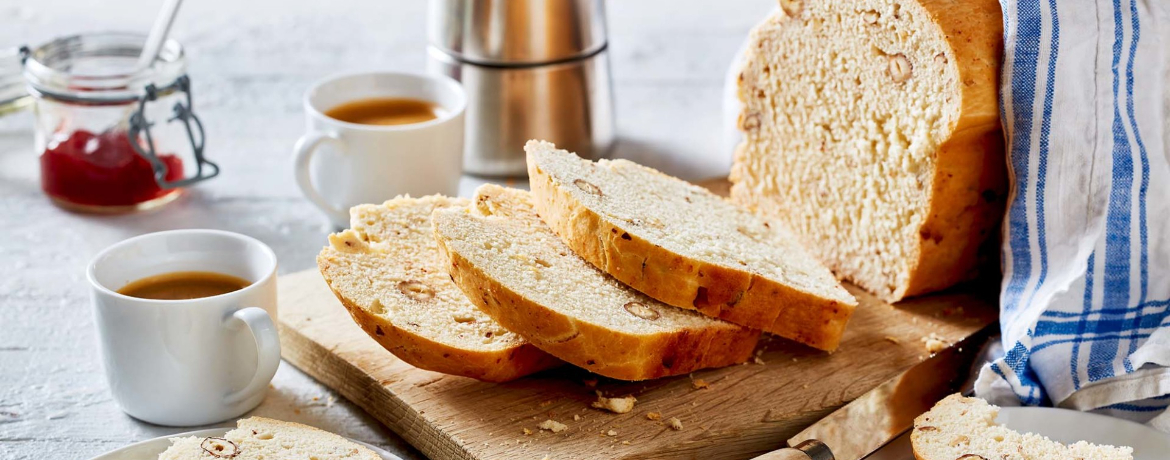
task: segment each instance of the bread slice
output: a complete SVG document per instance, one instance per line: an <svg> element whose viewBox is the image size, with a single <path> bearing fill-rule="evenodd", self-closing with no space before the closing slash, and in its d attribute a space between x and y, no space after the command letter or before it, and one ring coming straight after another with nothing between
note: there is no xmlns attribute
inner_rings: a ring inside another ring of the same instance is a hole
<svg viewBox="0 0 1170 460"><path fill-rule="evenodd" d="M995 233L1005 203L1006 169L997 102L998 76L1002 42L1001 6L994 0L860 0L822 1L784 0L780 9L752 31L737 92L744 106L738 122L746 137L737 150L731 176L734 201L786 221L812 252L841 277L891 302L913 295L939 290L974 276L982 243Z"/></svg>
<svg viewBox="0 0 1170 460"><path fill-rule="evenodd" d="M1096 445L1082 441L1069 445L1064 445L1032 433L1023 434L994 423L1000 409L979 398L963 397L959 394L953 394L939 402L930 410L915 419L911 442L915 457L919 460L1075 460L1132 460L1132 448Z"/></svg>
<svg viewBox="0 0 1170 460"><path fill-rule="evenodd" d="M578 255L624 283L660 301L746 326L773 333L825 350L834 350L857 303L827 268L815 260L782 225L773 225L703 188L625 160L590 162L544 141L528 141L526 148L533 200L542 218Z"/></svg>
<svg viewBox="0 0 1170 460"><path fill-rule="evenodd" d="M437 210L433 218L436 238L449 260L448 270L469 298L501 324L552 355L601 375L622 380L641 380L688 373L697 369L741 363L749 358L759 338L759 332L657 302L597 270L572 252L536 215L527 192L487 184L479 188L471 210Z"/></svg>
<svg viewBox="0 0 1170 460"><path fill-rule="evenodd" d="M508 331L474 306L451 280L433 237L430 219L434 209L465 208L469 202L465 199L429 196L420 198L399 197L378 205L360 205L351 209L351 229L329 236L330 245L321 251L317 259L319 269L331 289L363 330L400 359L419 368L488 381L506 381L558 365L559 361L527 343L519 336Z"/></svg>
<svg viewBox="0 0 1170 460"><path fill-rule="evenodd" d="M381 456L366 447L335 434L305 425L259 417L252 417L237 421L237 427L222 437L184 437L171 439L172 445L159 456L158 460L216 460L226 458L237 460L338 460L342 459L363 460L382 460Z"/></svg>

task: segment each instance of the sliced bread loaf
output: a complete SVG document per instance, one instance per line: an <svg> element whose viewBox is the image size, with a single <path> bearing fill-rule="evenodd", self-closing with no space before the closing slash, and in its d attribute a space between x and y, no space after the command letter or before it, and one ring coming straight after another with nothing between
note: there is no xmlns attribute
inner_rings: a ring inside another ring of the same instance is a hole
<svg viewBox="0 0 1170 460"><path fill-rule="evenodd" d="M981 399L965 397L955 393L937 403L933 408L915 419L911 440L915 457L919 460L1089 460L1132 460L1132 448L1095 445L1082 441L1069 445L1063 445L1036 434L1016 432L995 423L999 408Z"/></svg>
<svg viewBox="0 0 1170 460"><path fill-rule="evenodd" d="M731 175L733 200L786 221L811 250L838 275L889 301L941 289L973 276L982 243L995 233L1005 203L1006 169L996 96L1002 37L1000 6L995 0L854 0L832 1L785 0L780 10L753 29L739 82L739 97L745 106L738 122L746 137L737 150Z"/></svg>
<svg viewBox="0 0 1170 460"><path fill-rule="evenodd" d="M773 225L703 188L625 160L590 162L544 141L529 141L526 146L533 201L543 220L581 257L624 283L660 301L746 326L773 333L825 350L834 350L857 303L828 270L812 257L782 225Z"/></svg>
<svg viewBox="0 0 1170 460"><path fill-rule="evenodd" d="M698 369L746 362L758 341L759 332L657 302L599 271L575 254L542 222L534 210L527 192L488 184L478 188L473 207L467 210L437 210L433 219L436 238L449 261L448 270L469 298L498 322L554 356L601 375L624 380L640 380L687 373Z"/></svg>
<svg viewBox="0 0 1170 460"><path fill-rule="evenodd" d="M437 196L419 198L399 197L379 205L360 205L351 209L351 229L329 236L330 245L321 251L317 259L319 269L329 286L354 319L369 335L402 360L419 368L489 381L506 381L557 365L559 361L527 343L519 336L508 331L474 306L452 282L434 239L430 220L433 209L466 208L469 200Z"/></svg>
<svg viewBox="0 0 1170 460"><path fill-rule="evenodd" d="M229 458L236 460L304 460L308 459L325 460L381 460L380 456L368 448L332 433L304 425L259 417L252 417L237 421L237 427L222 437L193 437L171 438L172 445L157 458L161 460L215 460Z"/></svg>

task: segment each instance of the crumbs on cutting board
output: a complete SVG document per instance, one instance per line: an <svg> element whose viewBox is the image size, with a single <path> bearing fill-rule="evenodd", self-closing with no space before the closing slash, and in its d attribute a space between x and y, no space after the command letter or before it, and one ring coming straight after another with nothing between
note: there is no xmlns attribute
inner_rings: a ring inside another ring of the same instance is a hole
<svg viewBox="0 0 1170 460"><path fill-rule="evenodd" d="M597 391L598 400L591 404L592 408L607 410L614 413L623 414L630 412L633 408L637 400L634 396L617 397L611 398L604 397L600 391Z"/></svg>
<svg viewBox="0 0 1170 460"><path fill-rule="evenodd" d="M942 337L933 332L926 336L922 337L922 341L928 353L934 354L944 350L950 346L951 344Z"/></svg>
<svg viewBox="0 0 1170 460"><path fill-rule="evenodd" d="M562 423L549 419L541 423L539 426L540 429L550 431L554 433L559 433L564 431L569 427Z"/></svg>

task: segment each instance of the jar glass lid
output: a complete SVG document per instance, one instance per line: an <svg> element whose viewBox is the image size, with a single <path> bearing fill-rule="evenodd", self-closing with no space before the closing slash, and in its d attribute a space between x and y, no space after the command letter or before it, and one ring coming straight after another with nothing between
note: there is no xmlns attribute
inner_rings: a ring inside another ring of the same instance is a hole
<svg viewBox="0 0 1170 460"><path fill-rule="evenodd" d="M185 56L182 48L176 41L168 40L163 46L158 57L150 67L139 69L136 64L146 39L145 34L105 32L67 36L55 39L28 52L24 65L24 75L30 89L47 97L85 103L122 103L137 100L147 85L153 84L160 88L169 85L185 72Z"/></svg>

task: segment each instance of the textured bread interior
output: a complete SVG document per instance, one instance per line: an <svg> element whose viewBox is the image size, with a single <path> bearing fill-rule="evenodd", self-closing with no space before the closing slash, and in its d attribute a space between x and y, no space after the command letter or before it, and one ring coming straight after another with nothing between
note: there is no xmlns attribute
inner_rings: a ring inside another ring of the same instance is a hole
<svg viewBox="0 0 1170 460"><path fill-rule="evenodd" d="M980 458L988 460L1132 460L1132 448L1096 445L1082 441L1069 445L1058 443L1036 434L1016 432L995 423L999 408L977 398L966 398L956 394L943 399L929 411L916 418L911 439L915 456L920 460L976 460Z"/></svg>
<svg viewBox="0 0 1170 460"><path fill-rule="evenodd" d="M436 209L463 209L470 203L465 199L436 196L418 198L400 197L378 205L360 205L351 209L351 229L330 236L330 246L325 248L319 257L329 264L321 264L323 273L329 281L331 288L368 313L383 318L399 328L458 349L488 351L501 350L524 345L524 340L501 326L473 305L451 280L446 270L431 229L431 214Z"/></svg>
<svg viewBox="0 0 1170 460"><path fill-rule="evenodd" d="M702 316L695 312L672 307L651 299L606 275L572 252L540 219L533 209L527 192L488 185L481 188L480 196L493 195L493 199L478 200L470 211L443 210L435 213L435 230L452 251L465 258L492 278L535 303L550 308L565 316L628 336L650 336L692 329L724 328L730 331L740 330L739 326Z"/></svg>
<svg viewBox="0 0 1170 460"><path fill-rule="evenodd" d="M221 439L192 437L171 438L172 445L159 456L159 460L216 460L220 458L233 458L237 460L334 460L345 459L380 460L380 456L369 449L335 434L304 425L258 417L238 420L237 428L230 431ZM228 456L238 448L238 455ZM205 448L217 454L208 453Z"/></svg>
<svg viewBox="0 0 1170 460"><path fill-rule="evenodd" d="M785 7L755 29L738 93L745 106L739 122L746 139L738 149L732 175L735 198L755 207L765 207L784 220L836 274L888 299L901 297L919 260L921 226L928 217L938 147L953 134L962 107L959 73L950 44L928 12L916 1L853 0L849 1L784 1Z"/></svg>
<svg viewBox="0 0 1170 460"><path fill-rule="evenodd" d="M544 141L530 141L526 146L532 162L579 202L620 228L625 228L668 252L692 259L758 275L810 294L837 301L845 305L855 305L856 301L839 283L832 273L801 247L801 243L780 223L773 224L741 208L701 187L625 160L587 161Z"/></svg>

